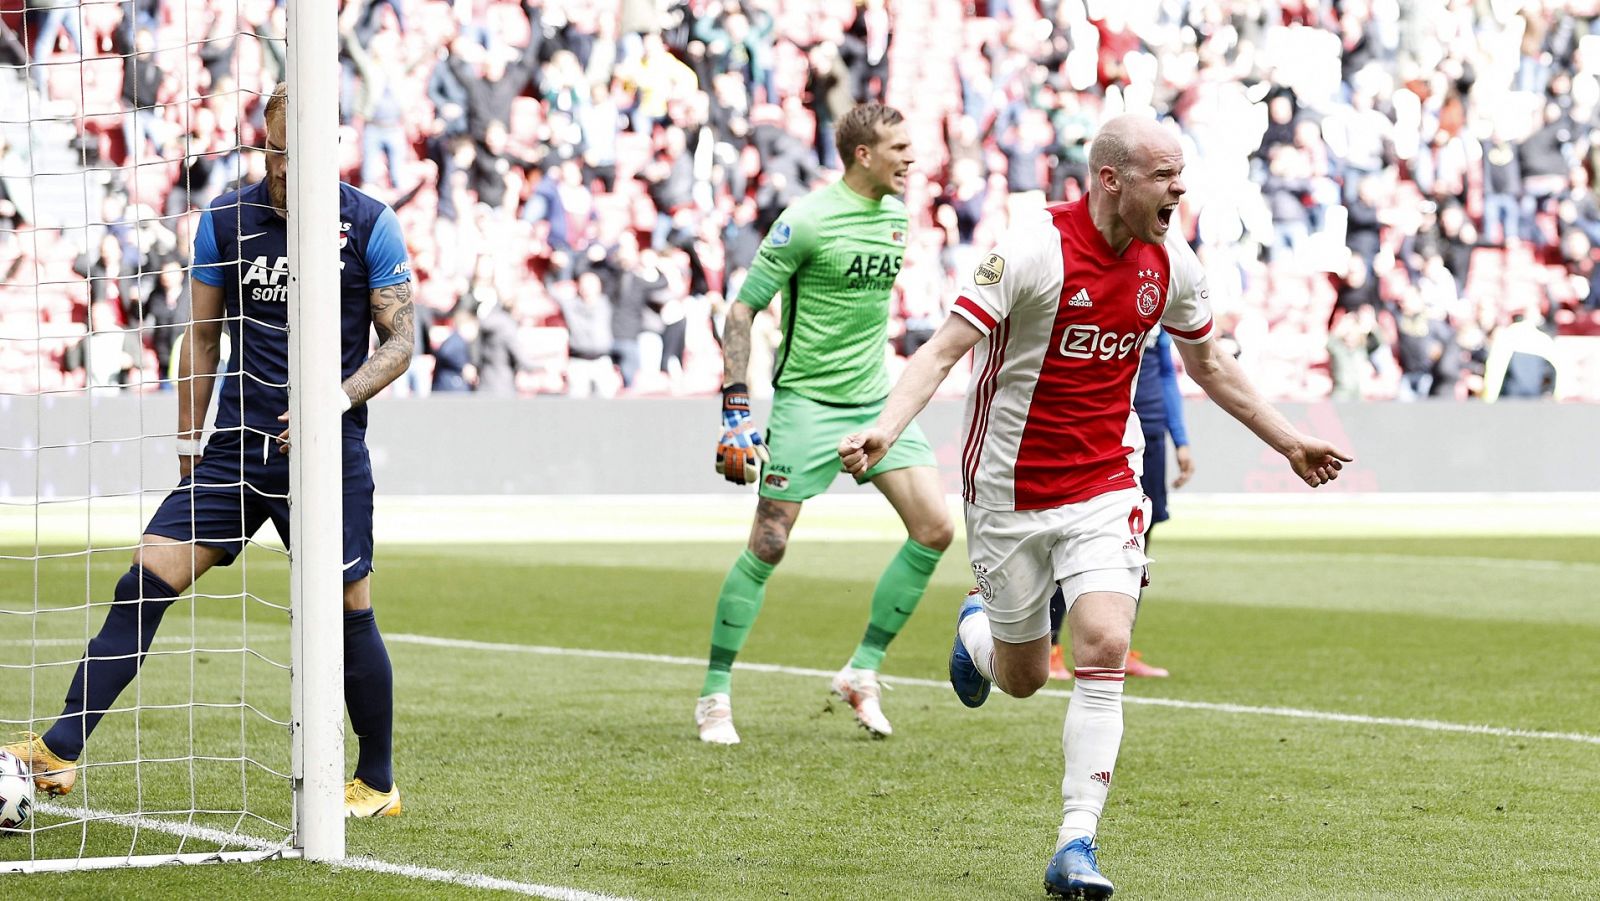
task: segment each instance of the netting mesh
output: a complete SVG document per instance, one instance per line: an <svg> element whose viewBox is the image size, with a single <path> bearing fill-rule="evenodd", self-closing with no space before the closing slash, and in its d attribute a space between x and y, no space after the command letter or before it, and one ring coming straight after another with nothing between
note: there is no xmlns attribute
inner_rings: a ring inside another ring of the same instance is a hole
<svg viewBox="0 0 1600 901"><path fill-rule="evenodd" d="M187 345L196 211L264 173L262 107L285 70L284 9L270 0L5 0L0 3L0 727L5 741L50 728L91 638L102 628L145 525L178 482L176 409L204 354ZM110 706L79 759L72 793L41 804L21 835L0 835L0 862L70 860L281 846L291 830L288 560L270 527L252 538L239 529L246 552L186 590L166 614L138 677ZM254 488L234 482L241 505ZM223 337L221 366L236 349ZM238 322L224 322L223 336L237 334ZM219 211L220 228L238 221Z"/></svg>

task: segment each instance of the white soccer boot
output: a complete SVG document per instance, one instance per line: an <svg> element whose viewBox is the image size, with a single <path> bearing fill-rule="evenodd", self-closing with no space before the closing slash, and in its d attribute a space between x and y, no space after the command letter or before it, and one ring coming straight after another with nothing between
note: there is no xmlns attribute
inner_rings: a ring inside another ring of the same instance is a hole
<svg viewBox="0 0 1600 901"><path fill-rule="evenodd" d="M831 684L833 692L853 708L858 724L876 738L886 738L893 734L893 728L883 713L880 704L881 690L876 671L852 668L848 664L834 676Z"/></svg>
<svg viewBox="0 0 1600 901"><path fill-rule="evenodd" d="M740 743L740 738L733 724L730 697L727 693L716 693L699 698L694 715L701 741L715 744L732 745Z"/></svg>

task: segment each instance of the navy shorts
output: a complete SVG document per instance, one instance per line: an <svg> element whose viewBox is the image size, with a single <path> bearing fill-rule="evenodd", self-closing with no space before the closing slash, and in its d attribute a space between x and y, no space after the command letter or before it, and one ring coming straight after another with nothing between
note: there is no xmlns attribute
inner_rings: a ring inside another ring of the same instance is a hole
<svg viewBox="0 0 1600 901"><path fill-rule="evenodd" d="M192 541L224 551L218 565L229 566L260 527L269 519L286 545L290 544L288 456L277 452L274 439L254 433L217 432L208 443L192 474L167 496L145 529L145 533L182 541ZM347 439L343 443L343 581L357 582L372 571L374 482L365 442Z"/></svg>
<svg viewBox="0 0 1600 901"><path fill-rule="evenodd" d="M1150 525L1154 525L1168 520L1166 475L1167 471L1167 443L1165 435L1157 436L1145 435L1146 443L1143 453L1143 473L1141 479L1141 488L1150 501L1151 507Z"/></svg>

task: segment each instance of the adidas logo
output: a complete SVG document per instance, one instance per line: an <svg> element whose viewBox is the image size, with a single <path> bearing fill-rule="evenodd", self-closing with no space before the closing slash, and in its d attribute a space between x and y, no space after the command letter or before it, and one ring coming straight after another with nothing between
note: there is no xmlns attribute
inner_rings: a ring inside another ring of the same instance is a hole
<svg viewBox="0 0 1600 901"><path fill-rule="evenodd" d="M1086 289L1081 289L1069 299L1068 305L1074 307L1082 307L1087 308L1093 306L1092 301Z"/></svg>
<svg viewBox="0 0 1600 901"><path fill-rule="evenodd" d="M1130 549L1135 550L1141 550L1138 536L1134 536L1124 543L1122 549L1126 550Z"/></svg>
<svg viewBox="0 0 1600 901"><path fill-rule="evenodd" d="M1091 775L1091 780L1102 784L1109 788L1112 776L1111 771L1103 771Z"/></svg>

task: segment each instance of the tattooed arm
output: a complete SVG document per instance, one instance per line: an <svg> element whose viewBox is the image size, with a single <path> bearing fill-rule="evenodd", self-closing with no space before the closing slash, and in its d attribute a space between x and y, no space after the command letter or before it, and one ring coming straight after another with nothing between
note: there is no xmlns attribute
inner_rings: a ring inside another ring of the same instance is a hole
<svg viewBox="0 0 1600 901"><path fill-rule="evenodd" d="M380 340L378 348L343 384L343 388L353 405L364 403L404 373L409 368L415 345L415 320L411 281L372 290L370 294L370 307L372 319Z"/></svg>
<svg viewBox="0 0 1600 901"><path fill-rule="evenodd" d="M747 304L735 302L730 304L725 319L722 348L725 362L724 386L746 383L751 343L751 330L755 311Z"/></svg>

